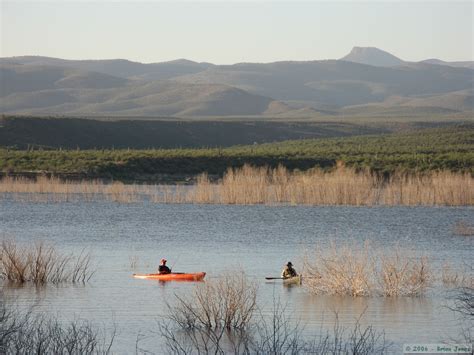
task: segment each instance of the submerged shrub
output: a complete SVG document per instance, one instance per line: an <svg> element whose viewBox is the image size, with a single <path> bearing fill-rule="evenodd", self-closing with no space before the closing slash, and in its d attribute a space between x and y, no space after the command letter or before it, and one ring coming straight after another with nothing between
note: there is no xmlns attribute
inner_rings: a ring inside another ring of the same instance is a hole
<svg viewBox="0 0 474 355"><path fill-rule="evenodd" d="M441 271L441 275L440 279L443 285L449 287L459 288L466 287L474 287L474 279L472 271L472 266L470 271L469 266L461 268L459 267L453 267L449 262L445 262L442 266Z"/></svg>
<svg viewBox="0 0 474 355"><path fill-rule="evenodd" d="M361 248L354 248L347 245L341 246L337 246L333 243L329 248L324 250L320 248L315 251L314 258L306 257L305 262L304 283L311 292L317 294L328 294L358 296L368 296L372 294L374 287L374 281L372 276L375 271L374 261L371 256L368 244Z"/></svg>
<svg viewBox="0 0 474 355"><path fill-rule="evenodd" d="M77 320L65 323L61 322L55 318L47 317L43 315L36 315L31 311L23 313L14 308L7 306L0 298L0 354L107 354L111 352L111 348L115 337L115 330L110 334L110 338L103 332L94 327L90 322L82 320Z"/></svg>
<svg viewBox="0 0 474 355"><path fill-rule="evenodd" d="M3 240L0 246L0 278L10 282L19 283L31 282L37 284L69 282L75 283L88 281L94 272L91 268L91 255L82 251L78 256L70 255L62 255L56 251L54 247L45 244L41 242L35 244L31 246L23 246L17 245L13 240Z"/></svg>
<svg viewBox="0 0 474 355"><path fill-rule="evenodd" d="M304 277L304 285L313 294L323 294L361 296L379 295L388 297L395 296L419 296L424 294L427 289L432 283L433 279L428 259L422 256L416 256L407 251L397 248L391 251L383 251L367 243L362 246L353 244L337 245L333 242L329 248L324 249L320 247L314 252L305 256Z"/></svg>
<svg viewBox="0 0 474 355"><path fill-rule="evenodd" d="M209 327L198 322L191 327L185 322L181 322L182 313L181 308L183 304L181 298L177 297L176 301L178 306L169 308L168 321L158 321L158 334L164 338L167 353L174 354L292 354L332 354L336 355L349 354L384 354L389 352L391 346L386 342L384 332L375 330L372 326L362 327L359 318L352 327L340 326L336 312L334 327L329 331L321 330L318 334L308 335L303 333L304 329L297 320L293 320L286 308L278 301L274 300L273 307L270 313L264 312L257 304L255 308L258 312L247 322L245 328ZM149 352L145 349L139 349L145 353Z"/></svg>
<svg viewBox="0 0 474 355"><path fill-rule="evenodd" d="M182 327L187 329L206 328L244 329L248 325L252 318L256 309L257 288L256 284L248 280L243 272L226 274L216 279L197 284L191 296L176 296L176 304L168 306L172 320Z"/></svg>
<svg viewBox="0 0 474 355"><path fill-rule="evenodd" d="M463 220L457 221L454 226L454 230L453 231L455 235L464 236L474 236L474 226Z"/></svg>
<svg viewBox="0 0 474 355"><path fill-rule="evenodd" d="M380 263L380 267L377 278L380 284L380 291L382 295L386 297L403 295L404 296L418 296L424 294L431 281L431 275L427 258L425 257L412 258L399 248L397 248L393 251L379 254Z"/></svg>

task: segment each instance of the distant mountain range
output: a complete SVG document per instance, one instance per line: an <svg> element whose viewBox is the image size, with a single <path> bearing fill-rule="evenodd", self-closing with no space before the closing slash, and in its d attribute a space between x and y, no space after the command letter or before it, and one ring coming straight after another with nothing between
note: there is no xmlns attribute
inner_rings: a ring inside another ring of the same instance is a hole
<svg viewBox="0 0 474 355"><path fill-rule="evenodd" d="M290 61L270 63L242 63L231 65L216 65L209 63L198 63L183 59L167 62L146 64L122 60L70 60L33 56L0 58L0 112L15 114L91 116L163 116L186 117L211 116L253 116L301 118L325 115L386 115L472 112L474 108L474 62L444 62L435 58L416 63L404 61L380 49L355 47L348 55L338 60L306 61Z"/></svg>

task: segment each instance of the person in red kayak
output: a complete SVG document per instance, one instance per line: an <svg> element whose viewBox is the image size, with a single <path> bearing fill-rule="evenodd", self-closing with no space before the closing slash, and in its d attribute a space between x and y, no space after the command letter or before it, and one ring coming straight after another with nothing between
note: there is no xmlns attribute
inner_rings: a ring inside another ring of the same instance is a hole
<svg viewBox="0 0 474 355"><path fill-rule="evenodd" d="M166 265L167 260L165 259L161 259L161 262L158 268L158 274L169 274L171 273L171 269L168 267Z"/></svg>

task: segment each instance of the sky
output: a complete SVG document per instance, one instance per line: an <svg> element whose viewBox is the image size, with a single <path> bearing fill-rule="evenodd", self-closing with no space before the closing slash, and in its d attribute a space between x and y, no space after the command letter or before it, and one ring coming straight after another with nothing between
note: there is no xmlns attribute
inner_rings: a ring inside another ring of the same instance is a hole
<svg viewBox="0 0 474 355"><path fill-rule="evenodd" d="M473 45L473 2L441 1L436 2L392 1L247 1L152 1L47 1L0 0L1 22L0 56L38 55L71 59L110 59L119 58L148 63L184 58L200 62L211 62L217 64L230 64L240 62L270 62L282 60L305 60L338 59L347 54L353 46L371 46L380 48L408 61L436 58L448 61L474 60Z"/></svg>

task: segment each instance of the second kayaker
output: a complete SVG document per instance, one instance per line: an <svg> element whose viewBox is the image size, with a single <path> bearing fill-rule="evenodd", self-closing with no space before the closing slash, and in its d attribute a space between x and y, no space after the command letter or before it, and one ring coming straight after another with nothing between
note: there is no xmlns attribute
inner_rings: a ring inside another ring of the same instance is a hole
<svg viewBox="0 0 474 355"><path fill-rule="evenodd" d="M161 262L158 268L158 274L169 274L171 273L171 269L168 267L166 265L167 260L165 259L161 259Z"/></svg>
<svg viewBox="0 0 474 355"><path fill-rule="evenodd" d="M281 274L281 276L283 279L287 279L289 278L298 276L298 275L291 262L290 260L285 266Z"/></svg>

